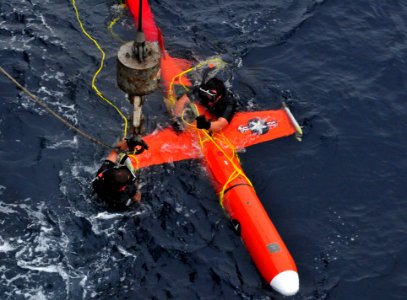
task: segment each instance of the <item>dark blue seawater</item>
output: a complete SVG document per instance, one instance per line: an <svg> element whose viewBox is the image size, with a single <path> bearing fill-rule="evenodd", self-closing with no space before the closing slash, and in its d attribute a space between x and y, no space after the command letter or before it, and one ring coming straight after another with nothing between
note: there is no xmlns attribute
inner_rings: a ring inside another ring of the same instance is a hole
<svg viewBox="0 0 407 300"><path fill-rule="evenodd" d="M261 200L298 264L301 290L293 299L378 299L407 299L407 138L407 3L403 1L300 0L294 1L207 1L151 0L150 4L165 37L167 49L176 56L197 60L220 54L229 56L233 88L247 109L269 109L279 107L282 98L288 101L306 133L301 143L290 137L254 146L240 154L244 169L253 182ZM0 75L0 299L283 299L262 280L243 245L220 207L204 170L196 160L144 169L143 203L124 213L106 212L92 196L89 184L107 151L68 130L4 77ZM122 133L122 121L115 111L97 97L90 84L101 58L99 51L81 32L70 0L1 0L0 5L0 65L51 107L80 128L111 145ZM106 52L106 64L96 83L102 92L128 114L131 109L125 95L116 85L116 53L123 41L134 38L134 26L127 12L114 27L116 39L106 27L120 12L116 1L76 0L85 27ZM144 109L149 130L168 125L168 116L162 103L162 95L158 92L149 96Z"/></svg>

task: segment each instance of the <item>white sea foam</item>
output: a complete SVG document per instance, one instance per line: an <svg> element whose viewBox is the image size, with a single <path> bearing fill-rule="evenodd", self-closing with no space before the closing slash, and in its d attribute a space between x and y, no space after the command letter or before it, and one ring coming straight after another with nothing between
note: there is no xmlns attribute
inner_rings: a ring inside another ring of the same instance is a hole
<svg viewBox="0 0 407 300"><path fill-rule="evenodd" d="M35 293L27 293L29 292L24 293L25 298L31 300L46 300L48 299L46 295L45 295L43 289L41 287L33 290L30 290Z"/></svg>
<svg viewBox="0 0 407 300"><path fill-rule="evenodd" d="M62 88L64 88L65 81L64 76L65 78L65 74L64 73L59 71L55 71L55 70L51 68L47 70L40 76L41 78L41 80L48 82L55 80L58 82L58 86Z"/></svg>
<svg viewBox="0 0 407 300"><path fill-rule="evenodd" d="M94 164L89 166L85 165L81 165L75 164L76 165L72 165L71 170L72 175L75 177L79 177L82 173L90 174L94 175L99 167L98 165Z"/></svg>
<svg viewBox="0 0 407 300"><path fill-rule="evenodd" d="M54 34L54 32L53 28L49 26L46 22L45 18L42 14L38 17L40 18L41 22L44 26L46 28L52 33Z"/></svg>
<svg viewBox="0 0 407 300"><path fill-rule="evenodd" d="M175 208L176 212L181 213L183 210L183 206L179 203L175 203Z"/></svg>
<svg viewBox="0 0 407 300"><path fill-rule="evenodd" d="M27 228L31 228L29 232L24 235L17 238L9 238L9 245L14 246L14 250L18 247L15 257L17 264L20 268L36 272L34 273L25 273L27 277L26 282L29 282L33 276L39 272L50 273L54 273L59 275L64 283L67 294L69 296L70 278L78 276L75 274L69 274L70 270L65 264L65 260L61 260L61 252L63 252L69 247L69 239L61 227L59 219L55 219L55 215L49 215L45 203L41 203L34 206L30 204L26 204L22 203L17 205L28 216ZM41 287L35 286L34 288L23 290L29 299L40 299L42 294L48 298L52 296L49 291L44 292Z"/></svg>
<svg viewBox="0 0 407 300"><path fill-rule="evenodd" d="M72 140L60 140L56 142L55 142L51 145L47 145L48 150L49 149L53 149L70 148L77 149L78 147L78 140L77 136L74 136Z"/></svg>
<svg viewBox="0 0 407 300"><path fill-rule="evenodd" d="M6 189L6 187L2 185L0 185L0 195L2 195L4 190Z"/></svg>
<svg viewBox="0 0 407 300"><path fill-rule="evenodd" d="M120 245L118 246L117 247L120 253L124 255L126 257L132 257L137 258L137 255L136 255L132 253L131 253L125 249L121 246Z"/></svg>
<svg viewBox="0 0 407 300"><path fill-rule="evenodd" d="M2 241L1 236L0 239L0 252L8 252L12 251L16 249L16 247L14 247L9 243L6 241Z"/></svg>
<svg viewBox="0 0 407 300"><path fill-rule="evenodd" d="M88 276L85 275L79 283L79 285L83 288L82 299L87 299L87 284Z"/></svg>
<svg viewBox="0 0 407 300"><path fill-rule="evenodd" d="M51 91L47 90L48 89L44 86L41 86L36 92L36 94L44 100L45 99L49 99L43 95L40 94L45 94L51 96L53 95Z"/></svg>
<svg viewBox="0 0 407 300"><path fill-rule="evenodd" d="M7 286L11 285L14 281L21 279L26 282L28 280L28 276L25 274L17 274L16 276L9 278L5 275L5 272L8 270L6 266L1 266L0 269L0 271L2 274L1 278L2 282L3 285Z"/></svg>
<svg viewBox="0 0 407 300"><path fill-rule="evenodd" d="M42 115L46 113L46 111L32 100L29 96L24 93L21 92L21 98L20 102L16 97L16 103L17 101L19 105L26 110L31 110L38 114L38 115Z"/></svg>
<svg viewBox="0 0 407 300"><path fill-rule="evenodd" d="M104 212L88 217L87 218L91 224L92 228L92 230L96 235L100 235L104 234L106 236L111 236L115 234L117 232L118 228L117 224L120 219L121 219L122 215L118 213L115 213Z"/></svg>
<svg viewBox="0 0 407 300"><path fill-rule="evenodd" d="M16 206L17 205L10 204L6 204L2 202L0 202L0 212L5 214L9 214L16 213L18 212L14 209Z"/></svg>
<svg viewBox="0 0 407 300"><path fill-rule="evenodd" d="M93 218L96 219L109 220L114 219L118 217L122 217L122 214L116 213L102 212L98 214Z"/></svg>
<svg viewBox="0 0 407 300"><path fill-rule="evenodd" d="M80 212L75 213L79 216L80 214L87 219L90 223L92 227L92 231L97 235L104 235L108 237L116 235L118 231L123 230L120 224L124 216L129 217L134 217L145 214L149 211L149 207L146 205L141 205L138 210L133 210L121 213L112 213L107 211L101 212L95 215L85 215Z"/></svg>

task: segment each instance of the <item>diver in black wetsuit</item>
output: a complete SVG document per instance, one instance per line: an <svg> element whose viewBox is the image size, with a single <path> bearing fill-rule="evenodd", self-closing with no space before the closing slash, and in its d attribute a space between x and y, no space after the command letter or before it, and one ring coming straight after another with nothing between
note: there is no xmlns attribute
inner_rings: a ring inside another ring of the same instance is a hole
<svg viewBox="0 0 407 300"><path fill-rule="evenodd" d="M96 174L96 178L92 181L93 190L104 203L111 209L123 209L135 202L140 202L141 196L136 179L135 171L128 156L124 153L137 146L138 148L135 154L140 154L144 149L148 149L148 146L143 141L123 140L116 145L117 150L112 150Z"/></svg>
<svg viewBox="0 0 407 300"><path fill-rule="evenodd" d="M182 130L182 123L180 118L185 106L193 100L197 99L208 111L213 117L208 121L203 114L195 118L197 128L215 131L219 131L226 127L231 121L236 111L236 101L232 94L228 92L223 81L217 78L210 78L207 82L200 85L199 87L195 87L191 92L182 96L175 104L174 113L176 120L174 124L173 123L174 130L178 132Z"/></svg>

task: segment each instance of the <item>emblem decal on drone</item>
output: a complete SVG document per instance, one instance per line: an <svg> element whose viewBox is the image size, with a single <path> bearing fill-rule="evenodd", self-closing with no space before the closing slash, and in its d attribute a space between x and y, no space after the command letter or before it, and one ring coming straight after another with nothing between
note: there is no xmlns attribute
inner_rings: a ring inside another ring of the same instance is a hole
<svg viewBox="0 0 407 300"><path fill-rule="evenodd" d="M261 135L266 134L269 130L278 126L278 122L274 120L270 121L267 121L263 119L258 118L254 118L249 120L246 126L240 125L237 129L242 133L244 133L248 131L251 131L251 133L257 135Z"/></svg>

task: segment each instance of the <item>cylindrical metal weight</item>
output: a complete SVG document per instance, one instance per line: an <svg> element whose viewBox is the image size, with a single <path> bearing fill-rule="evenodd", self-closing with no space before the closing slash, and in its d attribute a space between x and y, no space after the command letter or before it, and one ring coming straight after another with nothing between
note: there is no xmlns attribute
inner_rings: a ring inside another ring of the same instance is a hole
<svg viewBox="0 0 407 300"><path fill-rule="evenodd" d="M130 95L136 95L140 96L150 94L157 88L159 78L160 62L160 50L157 42L146 42L147 56L143 62L139 62L133 55L133 40L121 46L118 52L117 75L117 81L118 85L122 90Z"/></svg>

